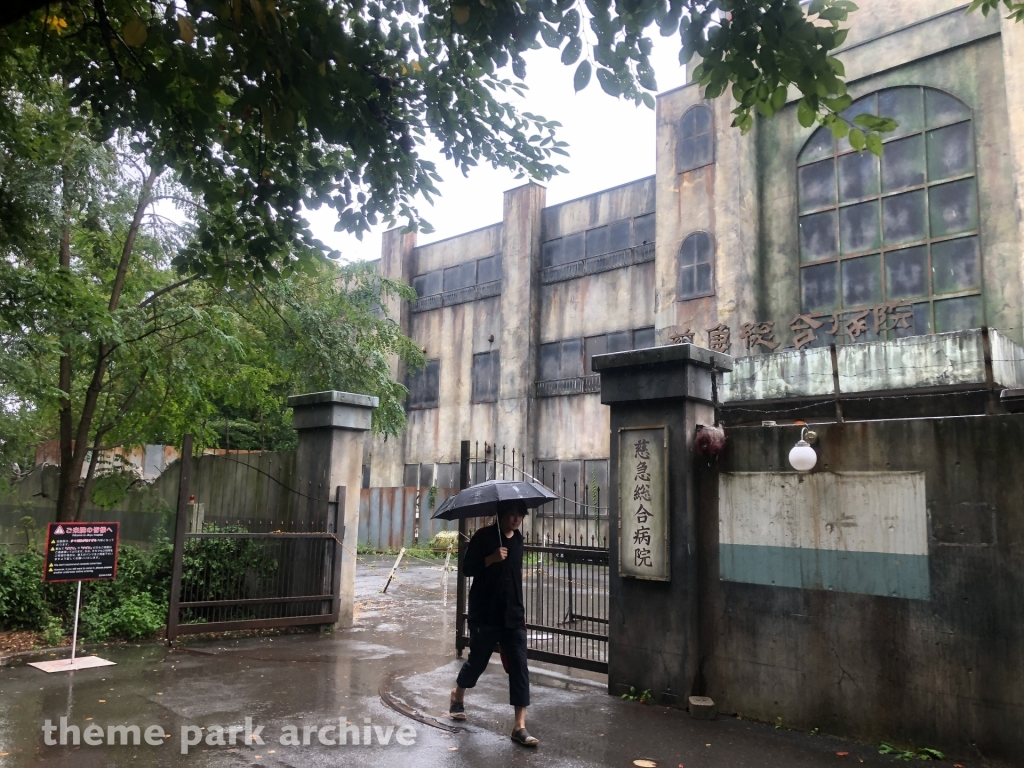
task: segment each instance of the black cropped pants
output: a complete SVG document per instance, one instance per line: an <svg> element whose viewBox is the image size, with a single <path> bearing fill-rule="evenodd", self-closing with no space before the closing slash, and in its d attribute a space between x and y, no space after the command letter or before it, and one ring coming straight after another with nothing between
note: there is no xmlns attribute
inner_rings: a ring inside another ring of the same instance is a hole
<svg viewBox="0 0 1024 768"><path fill-rule="evenodd" d="M527 637L525 628L512 629L487 627L470 630L469 656L460 671L456 683L458 687L466 689L475 687L478 679L487 667L496 643L500 643L509 668L509 702L512 706L525 707L530 704L529 689L529 676L527 662Z"/></svg>

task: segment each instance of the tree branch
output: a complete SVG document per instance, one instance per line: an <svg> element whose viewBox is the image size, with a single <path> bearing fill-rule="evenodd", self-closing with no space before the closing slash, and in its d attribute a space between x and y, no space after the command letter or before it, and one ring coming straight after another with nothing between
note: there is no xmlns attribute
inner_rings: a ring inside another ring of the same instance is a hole
<svg viewBox="0 0 1024 768"><path fill-rule="evenodd" d="M159 297L168 293L178 288L189 284L196 278L192 277L187 278L172 284L155 292L138 305L140 309L150 304Z"/></svg>
<svg viewBox="0 0 1024 768"><path fill-rule="evenodd" d="M114 283L112 287L110 302L108 308L110 312L116 311L119 303L132 253L146 208L150 202L150 193L160 171L155 165L151 170L142 187L134 216L123 248Z"/></svg>

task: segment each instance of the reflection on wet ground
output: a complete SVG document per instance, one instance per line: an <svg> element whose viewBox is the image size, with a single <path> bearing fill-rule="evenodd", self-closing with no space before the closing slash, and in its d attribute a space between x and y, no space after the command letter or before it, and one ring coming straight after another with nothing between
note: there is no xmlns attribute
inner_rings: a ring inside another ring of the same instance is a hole
<svg viewBox="0 0 1024 768"><path fill-rule="evenodd" d="M613 699L603 691L600 675L536 664L551 674L534 674L528 726L543 743L530 752L510 741L511 712L505 675L496 663L466 697L468 720L457 734L427 725L384 705L378 693L383 680L396 703L447 724L447 699L460 663L454 656L454 600L442 607L440 562L411 561L385 595L379 592L393 560L365 557L357 572L356 627L329 633L192 641L173 649L157 644L93 648L118 666L49 675L24 665L0 668L0 766L165 766L312 766L350 764L364 766L630 766L636 758L656 761L661 767L835 766L840 750L856 765L892 765L894 759L877 755L876 749L726 717L711 722L693 721L684 712ZM141 745L120 745L121 734L110 727L138 725ZM61 717L68 727L61 747ZM42 729L48 719L56 727L48 734ZM259 740L244 743L254 732ZM75 727L81 743L74 746Z"/></svg>

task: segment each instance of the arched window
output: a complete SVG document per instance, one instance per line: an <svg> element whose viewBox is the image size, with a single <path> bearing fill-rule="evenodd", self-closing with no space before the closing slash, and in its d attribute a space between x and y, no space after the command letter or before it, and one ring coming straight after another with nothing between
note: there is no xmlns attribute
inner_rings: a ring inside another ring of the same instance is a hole
<svg viewBox="0 0 1024 768"><path fill-rule="evenodd" d="M704 232L695 232L686 237L680 249L679 262L679 274L677 296L677 300L685 300L714 294L714 249L710 236Z"/></svg>
<svg viewBox="0 0 1024 768"><path fill-rule="evenodd" d="M677 147L677 172L682 172L694 169L714 163L714 143L713 120L711 111L703 105L698 105L687 111L681 120Z"/></svg>
<svg viewBox="0 0 1024 768"><path fill-rule="evenodd" d="M797 159L801 307L803 313L840 319L817 332L817 345L961 330L983 325L981 262L975 153L970 109L945 92L923 87L898 87L871 94L854 103L845 114L855 116L864 112L895 118L900 126L890 134L884 134L882 159L866 151L854 152L847 140L835 141L827 128L821 128L812 135ZM912 323L878 323L882 311L866 315L866 328L848 325L860 314L875 307L895 304L912 307ZM827 333L834 327L839 328L834 337Z"/></svg>

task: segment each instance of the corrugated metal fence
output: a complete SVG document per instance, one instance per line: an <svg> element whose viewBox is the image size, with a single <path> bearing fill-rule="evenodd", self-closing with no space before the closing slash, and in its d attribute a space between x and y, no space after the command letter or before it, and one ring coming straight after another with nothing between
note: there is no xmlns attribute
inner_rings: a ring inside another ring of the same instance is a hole
<svg viewBox="0 0 1024 768"><path fill-rule="evenodd" d="M361 490L358 540L360 545L367 546L377 551L394 550L414 545L414 534L418 531L418 542L424 546L441 530L457 530L457 522L429 519L435 510L445 499L457 493L458 489L437 489L433 508L429 504L429 487L374 487Z"/></svg>

